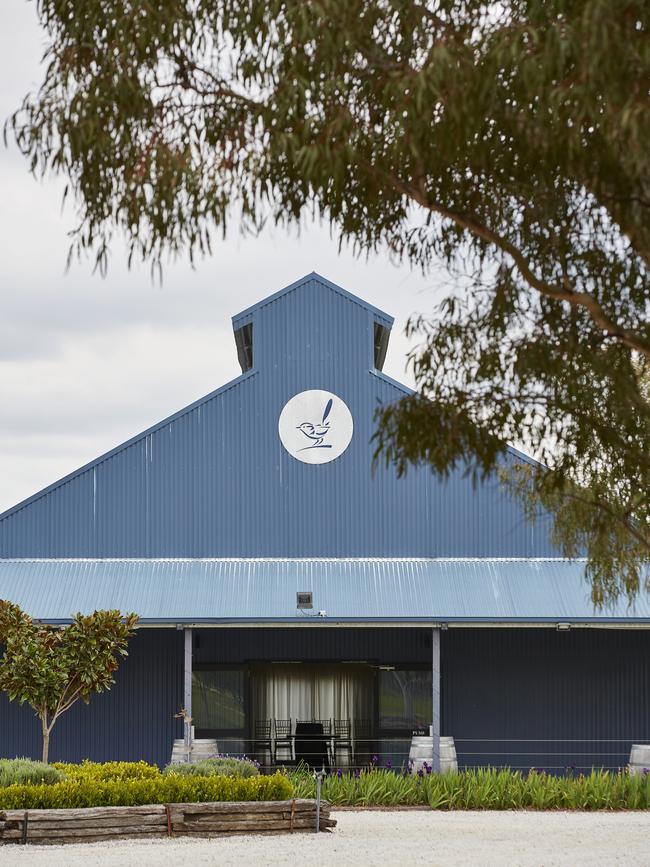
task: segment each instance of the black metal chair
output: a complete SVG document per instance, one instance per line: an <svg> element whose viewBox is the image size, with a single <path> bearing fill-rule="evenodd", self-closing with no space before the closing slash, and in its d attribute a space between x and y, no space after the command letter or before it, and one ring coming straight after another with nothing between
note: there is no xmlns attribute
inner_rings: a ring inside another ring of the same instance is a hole
<svg viewBox="0 0 650 867"><path fill-rule="evenodd" d="M344 750L348 758L348 764L351 765L353 758L353 747L351 731L351 724L349 719L343 720L334 720L334 734L333 757L335 763L339 752Z"/></svg>
<svg viewBox="0 0 650 867"><path fill-rule="evenodd" d="M277 757L278 749L288 749L289 753L289 760L292 761L294 757L294 745L292 733L292 719L285 720L275 719L274 724L275 735L274 748L273 763L277 765Z"/></svg>
<svg viewBox="0 0 650 867"><path fill-rule="evenodd" d="M273 762L273 747L271 735L271 719L265 720L256 720L254 726L254 736L252 746L252 751L256 754L260 751L264 753L268 750L271 762Z"/></svg>

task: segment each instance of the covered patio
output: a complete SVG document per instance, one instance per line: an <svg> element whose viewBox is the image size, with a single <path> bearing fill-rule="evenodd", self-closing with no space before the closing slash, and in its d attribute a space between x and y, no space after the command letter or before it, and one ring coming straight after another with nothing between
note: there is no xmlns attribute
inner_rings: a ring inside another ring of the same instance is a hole
<svg viewBox="0 0 650 867"><path fill-rule="evenodd" d="M350 660L341 661L249 661L235 668L214 664L196 664L192 673L191 710L196 738L215 738L221 752L253 754L263 767L292 766L303 763L328 768L366 767L381 755L383 760L398 767L407 761L411 735L415 730L428 734L432 718L432 668L417 662L403 668L370 660Z"/></svg>

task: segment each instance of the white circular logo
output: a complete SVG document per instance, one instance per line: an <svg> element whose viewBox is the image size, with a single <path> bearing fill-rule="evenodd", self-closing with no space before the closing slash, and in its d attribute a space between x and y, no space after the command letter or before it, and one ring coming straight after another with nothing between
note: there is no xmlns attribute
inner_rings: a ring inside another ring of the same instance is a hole
<svg viewBox="0 0 650 867"><path fill-rule="evenodd" d="M353 420L349 409L342 399L329 392L320 390L309 390L297 394L286 403L279 417L278 426L279 435L284 448L297 460L311 464L321 464L329 462L340 456L347 449L353 434Z"/></svg>

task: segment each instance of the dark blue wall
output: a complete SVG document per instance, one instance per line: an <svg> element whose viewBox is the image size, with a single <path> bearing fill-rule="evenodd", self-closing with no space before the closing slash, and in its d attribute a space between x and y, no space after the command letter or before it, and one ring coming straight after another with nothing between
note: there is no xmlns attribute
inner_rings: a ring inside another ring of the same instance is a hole
<svg viewBox="0 0 650 867"><path fill-rule="evenodd" d="M183 634L175 630L140 630L130 642L129 655L121 664L116 674L116 682L110 691L92 697L87 706L80 701L59 719L52 732L50 744L50 761L78 761L86 758L97 761L144 759L149 762L164 764L169 761L173 738L181 735L181 728L174 716L183 704L182 689ZM29 707L8 702L5 694L0 692L0 757L26 756L40 759L42 750L40 722Z"/></svg>
<svg viewBox="0 0 650 867"><path fill-rule="evenodd" d="M575 629L565 634L546 629L450 630L443 635L442 672L443 730L456 738L460 762L466 765L506 765L528 769L534 766L560 772L573 765L582 770L592 766L621 767L628 763L631 743L650 743L650 631Z"/></svg>
<svg viewBox="0 0 650 867"><path fill-rule="evenodd" d="M371 472L373 413L380 402L393 402L405 392L373 368L372 338L374 322L381 314L314 275L241 317L234 325L253 321L254 369L235 381L0 517L0 557L26 557L381 556L541 556L553 554L544 521L532 527L494 479L476 488L458 472L445 484L425 469L414 470L398 481L392 468ZM278 416L286 401L298 392L315 388L333 391L347 403L354 417L354 436L345 454L331 463L314 466L297 461L282 448L277 432Z"/></svg>
<svg viewBox="0 0 650 867"><path fill-rule="evenodd" d="M642 630L575 629L566 634L547 629L450 629L442 634L442 733L454 736L461 766L488 765L543 768L562 773L566 767L625 766L632 742L650 743L650 633ZM56 724L51 741L51 760L145 760L162 764L168 762L173 738L181 735L180 726L172 717L182 704L182 633L175 630L141 630L132 641L130 655L120 668L113 691L93 698L88 706L77 705ZM265 660L335 661L343 659L402 665L430 665L430 633L427 629L315 628L297 629L249 629L199 630L195 658L196 664L231 664ZM39 723L28 708L11 704L0 694L0 756L41 756Z"/></svg>

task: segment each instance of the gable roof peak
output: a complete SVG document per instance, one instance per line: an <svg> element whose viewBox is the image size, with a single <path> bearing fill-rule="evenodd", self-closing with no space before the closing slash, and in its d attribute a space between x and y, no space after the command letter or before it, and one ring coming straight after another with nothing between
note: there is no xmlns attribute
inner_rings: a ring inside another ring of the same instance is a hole
<svg viewBox="0 0 650 867"><path fill-rule="evenodd" d="M367 310L383 325L390 329L394 321L393 317L356 295L355 295L316 272L312 271L290 284L255 303L232 317L233 328L236 329L247 322L259 310L269 304L293 292L304 288L315 282L342 296L347 300Z"/></svg>

